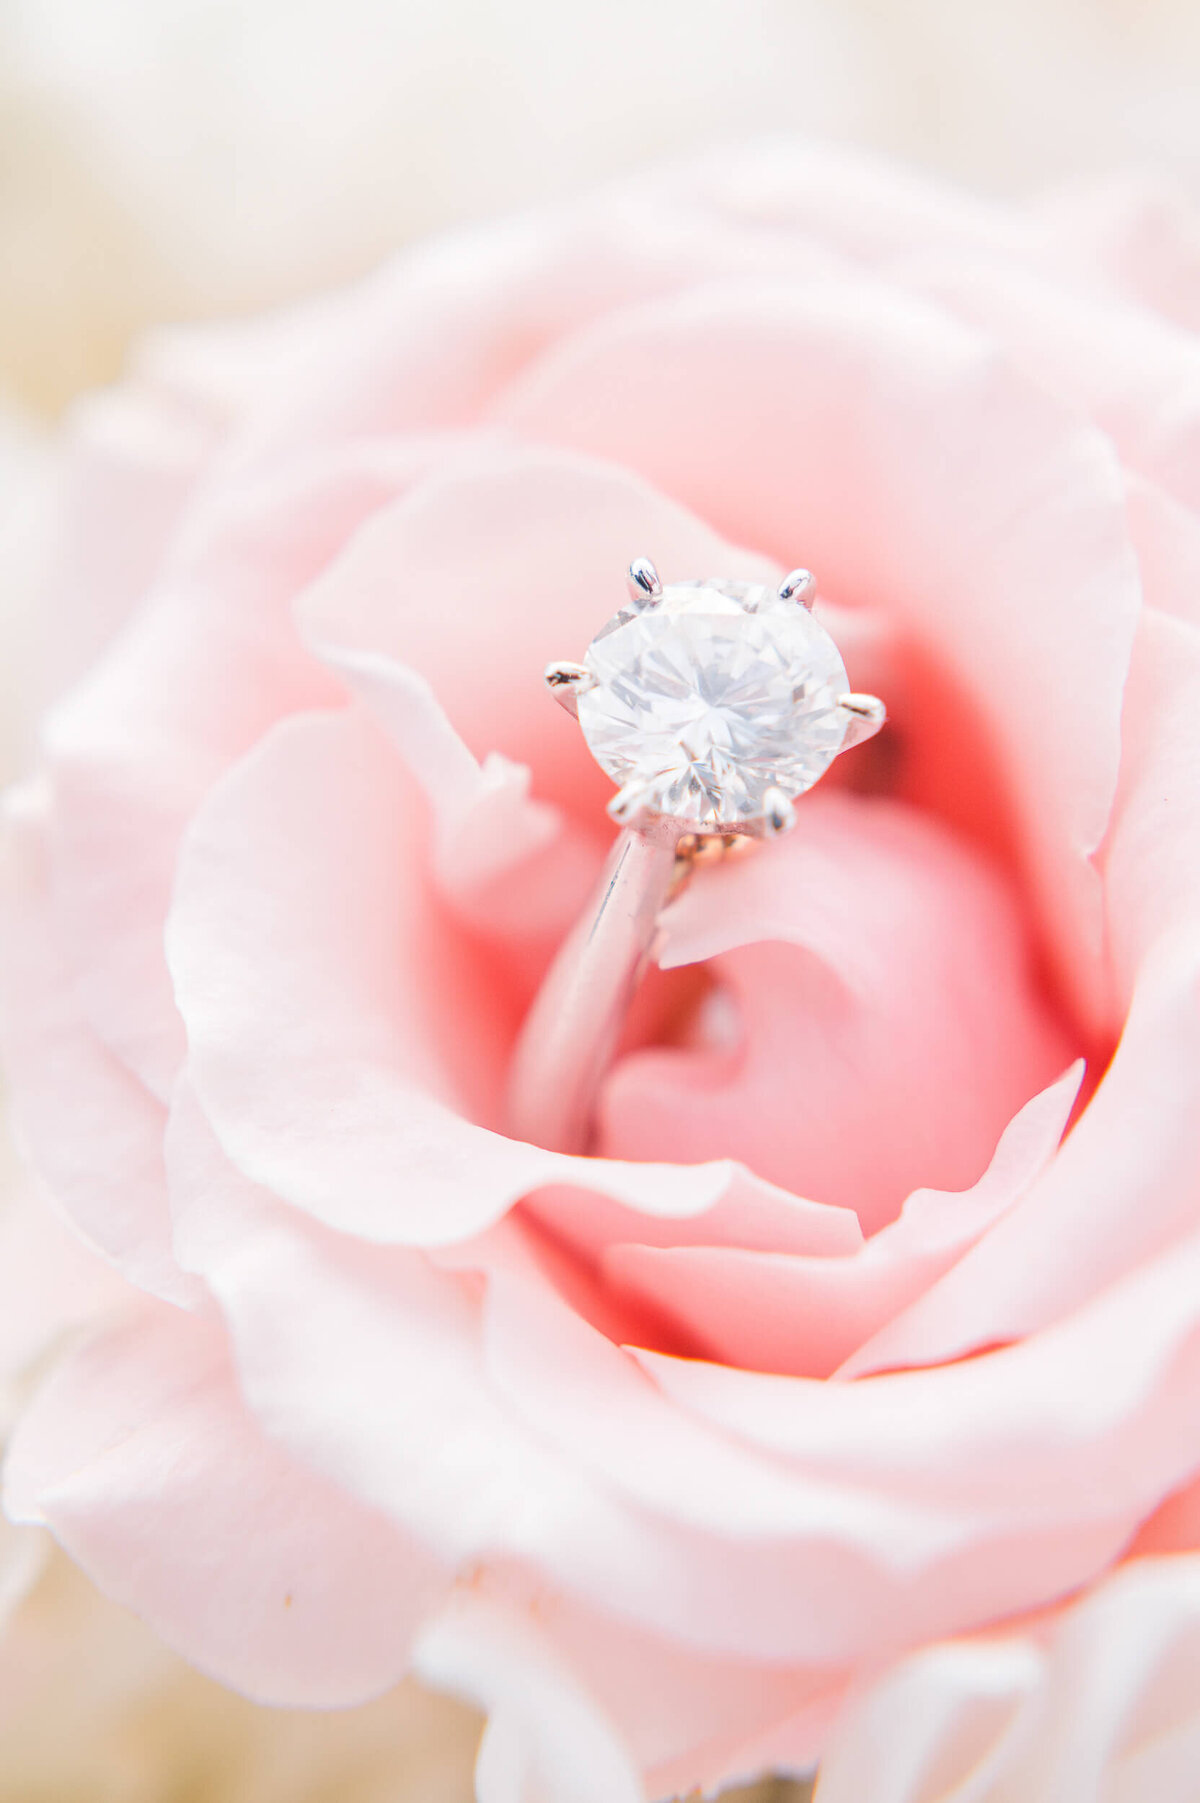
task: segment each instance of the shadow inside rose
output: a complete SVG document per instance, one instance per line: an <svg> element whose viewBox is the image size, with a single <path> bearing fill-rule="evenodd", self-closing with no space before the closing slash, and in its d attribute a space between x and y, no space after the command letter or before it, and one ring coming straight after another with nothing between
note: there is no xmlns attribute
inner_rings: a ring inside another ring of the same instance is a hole
<svg viewBox="0 0 1200 1803"><path fill-rule="evenodd" d="M773 1187L777 1219L765 1238L726 1223L724 1244L713 1212L649 1237L647 1222L588 1190L559 1185L527 1195L509 1221L525 1235L525 1252L573 1308L616 1341L806 1375L828 1375L1024 1191L1054 1151L1078 1087L1078 1073L1056 1086L1086 1038L1059 985L1052 985L985 724L948 678L890 635L879 614L834 607L855 684L885 688L892 703L888 729L856 762L847 759L803 806L796 834L755 858L701 874L670 911L663 967L645 987L602 1095L600 1158L686 1164L734 1158ZM558 833L482 878L465 880L460 844L449 912L432 921L446 895L434 863L427 926L410 933L432 965L442 940L442 1008L430 1008L431 1039L453 1063L473 1119L500 1127L510 1046L545 965L590 890L604 853L595 827L594 773L585 772L564 806ZM507 757L533 759L533 789L563 792L563 772L584 757L575 726L552 708L534 725L525 706L478 727L473 672L461 670L446 707L462 738L483 756L483 732ZM842 1215L853 1230L834 1244L793 1245L783 1223L795 1195ZM1015 1171L988 1172L1005 1128L1030 1103L1034 1148ZM497 680L512 652L504 616L484 630L477 667ZM469 1045L492 1044L483 1084L466 1080L461 1023L474 1019ZM893 1222L898 1229L872 1262L843 1255ZM542 640L522 652L533 669L551 642L552 617ZM450 672L431 659L423 674L446 684ZM737 1334L714 1332L718 1315L743 1324ZM330 618L329 594L306 606Z"/></svg>

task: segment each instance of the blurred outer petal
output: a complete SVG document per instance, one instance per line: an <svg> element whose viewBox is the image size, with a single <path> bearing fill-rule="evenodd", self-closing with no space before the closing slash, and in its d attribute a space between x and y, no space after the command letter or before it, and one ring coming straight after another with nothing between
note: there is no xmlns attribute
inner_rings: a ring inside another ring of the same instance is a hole
<svg viewBox="0 0 1200 1803"><path fill-rule="evenodd" d="M1101 1793L1106 1766L1117 1768L1117 1796L1191 1799L1200 1767L1200 1700L1195 1679L1200 1666L1200 1560L1188 1557L1136 1561L1117 1571L1075 1609L1066 1609L1052 1645L1049 1675L1040 1702L1037 1734L1026 1743L1014 1775L1015 1797L1035 1795L1038 1784L1054 1803L1071 1803L1092 1784ZM1139 1774L1156 1779L1145 1788L1137 1782Z"/></svg>
<svg viewBox="0 0 1200 1803"><path fill-rule="evenodd" d="M382 1242L439 1244L467 1238L501 1216L522 1194L555 1182L601 1191L651 1214L697 1213L723 1196L739 1172L730 1160L690 1167L627 1164L550 1154L479 1127L458 1110L496 1108L513 1006L463 963L461 941L449 944L423 864L424 806L380 730L356 710L341 714L297 716L277 726L213 791L188 830L168 930L168 955L190 1046L189 1077L218 1139L248 1178L339 1229Z"/></svg>
<svg viewBox="0 0 1200 1803"><path fill-rule="evenodd" d="M166 1113L84 1019L77 992L52 931L46 868L47 797L43 789L30 785L9 796L5 832L0 958L4 997L3 1026L11 1103L18 1132L50 1194L88 1241L134 1283L170 1300L194 1306L202 1289L180 1272L173 1256L161 1149Z"/></svg>
<svg viewBox="0 0 1200 1803"><path fill-rule="evenodd" d="M785 557L799 544L812 568L834 572L837 597L884 603L955 686L1004 766L1005 793L1036 886L1043 930L1085 1016L1105 1023L1101 891L1089 860L1105 831L1118 773L1121 699L1141 595L1123 514L1124 482L1104 435L1022 377L991 342L932 308L866 282L817 281L804 288L722 287L619 314L557 347L496 405L495 417L528 432L627 462L728 533ZM910 734L937 735L937 720L906 721ZM1012 609L1021 609L1022 632L1012 631Z"/></svg>
<svg viewBox="0 0 1200 1803"><path fill-rule="evenodd" d="M1125 301L1016 270L994 258L934 258L899 261L893 273L903 283L999 341L1014 361L1048 391L1059 395L1111 436L1125 468L1150 479L1191 509L1200 508L1200 341L1197 336Z"/></svg>
<svg viewBox="0 0 1200 1803"><path fill-rule="evenodd" d="M655 1304L683 1326L708 1358L749 1368L797 1375L828 1376L889 1319L920 1295L1022 1198L1053 1157L1079 1088L1083 1068L1077 1064L1058 1082L1031 1100L1007 1126L987 1171L969 1193L918 1190L909 1196L898 1218L843 1257L706 1243L658 1247L628 1241L612 1243L603 1255L603 1269L619 1289Z"/></svg>
<svg viewBox="0 0 1200 1803"><path fill-rule="evenodd" d="M426 1682L461 1695L489 1715L477 1766L477 1803L602 1803L644 1803L640 1776L619 1734L530 1621L478 1598L461 1595L421 1633L414 1653L414 1669Z"/></svg>
<svg viewBox="0 0 1200 1803"><path fill-rule="evenodd" d="M804 1667L707 1656L563 1594L548 1591L535 1577L525 1583L512 1570L479 1574L469 1592L459 1591L419 1641L414 1668L430 1681L481 1701L507 1703L504 1685L493 1675L489 1692L476 1653L503 1647L511 1660L510 1688L531 1687L531 1702L543 1697L545 1712L555 1712L564 1681L588 1698L597 1721L619 1731L620 1744L639 1768L646 1797L660 1798L715 1790L775 1770L809 1773L845 1689L844 1675L826 1666ZM569 1795L579 1777L562 1779L562 1795ZM550 1797L561 1794L557 1784L546 1787Z"/></svg>
<svg viewBox="0 0 1200 1803"><path fill-rule="evenodd" d="M1200 1656L1200 1558L1181 1556L1133 1561L1055 1618L1051 1637L956 1642L914 1653L855 1696L834 1731L823 1762L816 1803L1027 1803L1193 1803L1200 1760L1200 1706L1195 1679Z"/></svg>
<svg viewBox="0 0 1200 1803"><path fill-rule="evenodd" d="M220 427L199 397L170 395L135 379L130 384L76 401L58 475L60 512L41 604L48 624L45 661L33 667L38 700L43 703L76 682L123 628L158 572L191 499L220 439Z"/></svg>
<svg viewBox="0 0 1200 1803"><path fill-rule="evenodd" d="M852 1701L836 1723L820 1769L817 1792L819 1803L954 1803L981 1803L997 1794L996 1786L1023 1726L1022 1712L1044 1679L1044 1660L1035 1645L1020 1641L953 1644L922 1650L897 1666Z"/></svg>
<svg viewBox="0 0 1200 1803"><path fill-rule="evenodd" d="M829 1669L710 1657L560 1594L552 1597L535 1583L530 1599L513 1582L494 1587L528 1621L532 1618L542 1639L609 1720L619 1725L622 1740L641 1769L648 1796L668 1797L752 1778L775 1766L808 1771L845 1686L842 1675ZM770 1741L770 1753L760 1751Z"/></svg>
<svg viewBox="0 0 1200 1803"><path fill-rule="evenodd" d="M725 218L768 227L782 235L798 232L811 242L874 266L921 249L937 254L952 248L964 256L1007 254L1006 276L1021 265L1091 287L1097 284L1193 331L1200 329L1200 233L1193 196L1161 175L1138 172L1065 183L1017 206L963 192L861 150L789 137L774 137L742 147L722 145L712 156L691 158L674 179L685 196L699 195Z"/></svg>
<svg viewBox="0 0 1200 1803"><path fill-rule="evenodd" d="M177 541L175 555L136 617L89 676L49 716L45 730L54 801L50 838L52 917L88 1019L97 1032L162 1101L167 1100L184 1048L163 955L162 925L170 900L180 833L209 785L283 713L338 700L338 686L302 646L290 616L292 596L334 552L361 518L396 488L397 472L376 453L352 456L314 472L311 466L208 499Z"/></svg>
<svg viewBox="0 0 1200 1803"><path fill-rule="evenodd" d="M787 238L795 234L858 261L873 264L919 245L960 247L964 251L1004 247L1018 257L1038 240L1022 209L971 194L854 147L827 143L780 132L743 145L722 145L714 152L692 156L661 179L669 199L698 199L722 218L756 226L765 234Z"/></svg>
<svg viewBox="0 0 1200 1803"><path fill-rule="evenodd" d="M896 1216L906 1195L922 1185L961 1190L977 1180L1011 1116L1067 1066L1073 1048L1038 992L1014 897L1000 874L943 829L906 806L834 793L804 799L801 828L765 856L748 858L696 880L664 916L666 968L705 959L737 1016L738 1044L648 1049L621 1062L606 1082L601 1105L602 1149L612 1156L702 1158L720 1149L794 1192L855 1210L868 1235Z"/></svg>
<svg viewBox="0 0 1200 1803"><path fill-rule="evenodd" d="M64 1221L45 1196L28 1178L3 1172L7 1193L0 1208L0 1422L6 1417L5 1387L20 1380L64 1335L131 1301L133 1293L102 1258L98 1257Z"/></svg>
<svg viewBox="0 0 1200 1803"><path fill-rule="evenodd" d="M1195 1234L1200 1171L1196 1124L1200 1114L1200 939L1194 934L1161 945L1145 964L1120 1045L1092 1100L1046 1172L962 1260L848 1361L843 1375L911 1365L935 1365L1046 1328L1171 1245Z"/></svg>
<svg viewBox="0 0 1200 1803"><path fill-rule="evenodd" d="M1148 614L1152 611L1169 614L1200 628L1200 513L1178 502L1154 484L1132 475L1127 487L1127 514L1138 557L1146 603L1138 631L1144 631ZM1138 647L1136 638L1130 681L1135 673Z"/></svg>
<svg viewBox="0 0 1200 1803"><path fill-rule="evenodd" d="M1126 751L1118 800L1103 859L1114 960L1128 984L1159 938L1174 934L1186 938L1193 933L1200 908L1200 632L1186 620L1147 610L1139 627L1125 710Z"/></svg>
<svg viewBox="0 0 1200 1803"><path fill-rule="evenodd" d="M168 1310L143 1315L92 1341L58 1366L22 1418L6 1459L4 1508L17 1521L44 1523L105 1592L136 1611L201 1670L259 1701L300 1706L343 1705L365 1700L399 1679L408 1663L412 1633L443 1585L438 1567L377 1515L296 1464L266 1439L246 1411L229 1368L225 1337L215 1326Z"/></svg>
<svg viewBox="0 0 1200 1803"><path fill-rule="evenodd" d="M1037 198L1026 208L1045 265L1091 281L1106 281L1114 290L1194 332L1200 330L1200 232L1194 195L1158 173L1120 173L1088 182L1070 182Z"/></svg>
<svg viewBox="0 0 1200 1803"><path fill-rule="evenodd" d="M708 206L680 208L674 196L663 206L660 186L641 175L555 209L514 215L409 247L365 280L277 317L269 344L254 348L233 378L240 391L254 383L257 403L243 421L227 467L236 479L258 464L271 465L298 443L328 448L356 437L471 425L497 390L550 343L613 309L654 296L677 293L695 282L733 275L808 279L814 270L839 266L840 258L811 238L764 232L752 221L716 217ZM153 368L170 379L198 367L206 381L212 332L159 334ZM255 366L268 368L268 382L261 383Z"/></svg>

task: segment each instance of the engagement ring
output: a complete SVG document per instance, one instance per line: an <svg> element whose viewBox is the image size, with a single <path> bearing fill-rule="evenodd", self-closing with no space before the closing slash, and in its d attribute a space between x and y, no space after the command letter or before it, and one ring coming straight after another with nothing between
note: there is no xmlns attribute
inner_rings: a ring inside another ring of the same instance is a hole
<svg viewBox="0 0 1200 1803"><path fill-rule="evenodd" d="M654 952L661 911L698 865L789 831L796 821L794 802L822 776L839 753L877 733L887 716L882 701L851 692L838 646L810 611L817 586L809 570L794 570L777 588L725 580L662 583L652 563L640 557L628 569L629 600L596 635L581 662L549 665L544 679L557 700L577 718L588 748L618 788L607 810L622 828L594 898L558 952L522 1028L514 1060L508 1125L515 1137L559 1151L591 1150L595 1100L635 990Z"/></svg>

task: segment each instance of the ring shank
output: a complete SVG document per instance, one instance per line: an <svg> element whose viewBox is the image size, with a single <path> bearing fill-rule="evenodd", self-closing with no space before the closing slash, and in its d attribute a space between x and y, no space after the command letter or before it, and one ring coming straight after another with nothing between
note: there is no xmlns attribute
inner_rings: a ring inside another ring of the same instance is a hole
<svg viewBox="0 0 1200 1803"><path fill-rule="evenodd" d="M675 879L678 831L663 821L656 830L625 829L617 839L594 897L562 945L523 1024L514 1056L509 1094L508 1127L513 1137L557 1151L583 1154L590 1150L596 1094L614 1052L631 1001L653 951L659 917Z"/></svg>

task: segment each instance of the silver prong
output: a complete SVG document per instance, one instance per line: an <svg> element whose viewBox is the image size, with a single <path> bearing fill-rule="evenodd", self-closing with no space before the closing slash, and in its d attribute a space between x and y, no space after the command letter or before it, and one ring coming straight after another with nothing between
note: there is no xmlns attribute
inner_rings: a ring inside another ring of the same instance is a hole
<svg viewBox="0 0 1200 1803"><path fill-rule="evenodd" d="M783 791L774 787L767 790L764 799L764 821L766 837L777 837L789 831L794 827L796 819L795 809L791 801Z"/></svg>
<svg viewBox="0 0 1200 1803"><path fill-rule="evenodd" d="M628 825L644 810L649 791L644 783L637 780L632 780L624 785L610 800L607 805L607 811L612 819L622 825Z"/></svg>
<svg viewBox="0 0 1200 1803"><path fill-rule="evenodd" d="M638 607L645 607L660 599L662 594L662 584L654 565L649 559L640 557L633 560L629 567L627 581L631 599Z"/></svg>
<svg viewBox="0 0 1200 1803"><path fill-rule="evenodd" d="M596 679L584 665L568 661L556 661L547 666L544 675L545 683L559 704L574 717L577 717L577 696L593 687Z"/></svg>
<svg viewBox="0 0 1200 1803"><path fill-rule="evenodd" d="M887 719L886 705L878 698L868 694L850 693L839 698L839 708L848 721L842 747L843 751L867 740L876 735Z"/></svg>
<svg viewBox="0 0 1200 1803"><path fill-rule="evenodd" d="M789 573L779 585L778 594L784 601L795 600L806 608L811 608L816 592L816 580L812 572L802 567Z"/></svg>

